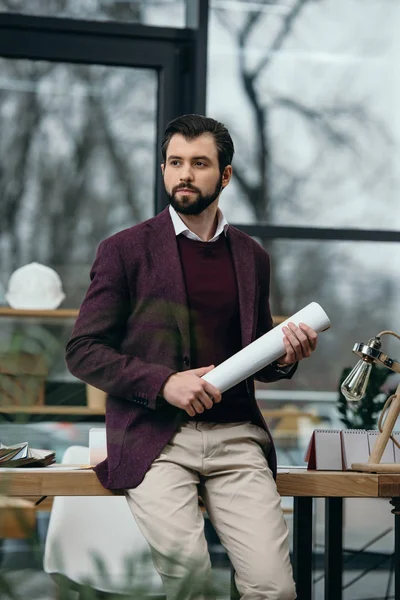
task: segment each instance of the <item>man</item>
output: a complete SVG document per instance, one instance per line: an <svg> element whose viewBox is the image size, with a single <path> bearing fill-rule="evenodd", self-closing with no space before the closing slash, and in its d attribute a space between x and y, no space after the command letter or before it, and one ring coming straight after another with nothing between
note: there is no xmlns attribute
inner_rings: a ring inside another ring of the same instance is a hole
<svg viewBox="0 0 400 600"><path fill-rule="evenodd" d="M95 468L101 483L111 489L124 489L131 510L150 546L155 565L163 579L168 598L205 598L203 590L210 577L210 563L198 501L200 492L209 516L234 566L237 587L242 599L292 600L296 597L289 558L287 532L274 479L277 461L270 435L255 401L253 377L222 394L201 376L272 328L269 300L269 258L265 251L250 238L227 223L218 207L220 192L231 182L234 147L229 133L222 123L197 115L184 115L168 124L162 145L163 161L161 166L170 206L156 217L113 236L101 243L91 272L91 283L67 348L67 362L72 374L108 393L106 418L108 459ZM297 361L309 356L316 346L317 334L307 326L290 324L284 331L285 355L254 376L261 381L273 381L293 375ZM191 584L189 590L182 589L189 575Z"/></svg>

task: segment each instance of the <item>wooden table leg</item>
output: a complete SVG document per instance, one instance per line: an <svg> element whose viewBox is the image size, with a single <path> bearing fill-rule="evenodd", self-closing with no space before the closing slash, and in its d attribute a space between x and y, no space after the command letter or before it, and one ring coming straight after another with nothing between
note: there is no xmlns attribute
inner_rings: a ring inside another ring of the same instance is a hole
<svg viewBox="0 0 400 600"><path fill-rule="evenodd" d="M313 501L313 497L294 497L294 519L293 524L294 528L293 535L293 566L297 592L297 600L310 600L312 597L312 521Z"/></svg>
<svg viewBox="0 0 400 600"><path fill-rule="evenodd" d="M343 499L340 497L325 498L325 596L325 600L342 600L342 585L343 555L342 541L343 535Z"/></svg>

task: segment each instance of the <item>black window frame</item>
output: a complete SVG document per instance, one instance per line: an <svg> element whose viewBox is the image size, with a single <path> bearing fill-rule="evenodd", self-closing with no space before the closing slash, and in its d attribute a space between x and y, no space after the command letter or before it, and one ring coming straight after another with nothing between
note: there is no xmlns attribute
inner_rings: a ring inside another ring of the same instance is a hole
<svg viewBox="0 0 400 600"><path fill-rule="evenodd" d="M158 90L156 156L160 158L161 139L166 125L170 120L184 113L205 113L206 92L208 5L208 0L194 0L187 10L187 29L160 27L110 21L96 21L6 13L0 13L0 57L12 59L42 60L50 62L86 64L97 64L107 66L152 69L158 73ZM162 210L168 203L163 186L159 161L156 159L154 214Z"/></svg>
<svg viewBox="0 0 400 600"><path fill-rule="evenodd" d="M207 55L209 0L191 0L187 2L186 28L159 27L110 21L95 21L5 13L0 13L0 56L6 58L40 60L52 62L64 62L153 69L158 73L158 98L156 156L160 159L160 145L163 132L168 121L183 113L206 114ZM281 226L265 224L243 224L239 222L234 225L250 236L265 239L312 239L346 241L400 242L400 232L395 230L382 230ZM155 179L155 215L169 204L163 188L160 167L157 159Z"/></svg>

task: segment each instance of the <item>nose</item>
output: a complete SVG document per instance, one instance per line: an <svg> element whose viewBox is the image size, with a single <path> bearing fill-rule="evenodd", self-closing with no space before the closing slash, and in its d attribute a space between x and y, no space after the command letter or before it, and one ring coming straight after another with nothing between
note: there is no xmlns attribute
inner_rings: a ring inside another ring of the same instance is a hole
<svg viewBox="0 0 400 600"><path fill-rule="evenodd" d="M187 164L188 165L183 165L180 174L180 181L185 182L189 181L193 181L193 173L191 165Z"/></svg>

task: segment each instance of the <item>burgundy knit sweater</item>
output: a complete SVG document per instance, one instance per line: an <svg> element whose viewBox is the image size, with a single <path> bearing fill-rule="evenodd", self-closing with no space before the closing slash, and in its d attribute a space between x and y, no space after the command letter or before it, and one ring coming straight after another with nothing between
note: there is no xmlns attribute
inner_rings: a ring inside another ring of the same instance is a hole
<svg viewBox="0 0 400 600"><path fill-rule="evenodd" d="M217 366L242 348L237 281L233 262L227 238L223 234L214 242L205 242L192 240L182 235L177 236L177 240L186 287L190 318L191 350L190 365L191 369L213 365ZM200 421L227 422L249 421L253 418L245 382L242 382L224 393L221 402L193 418Z"/></svg>

